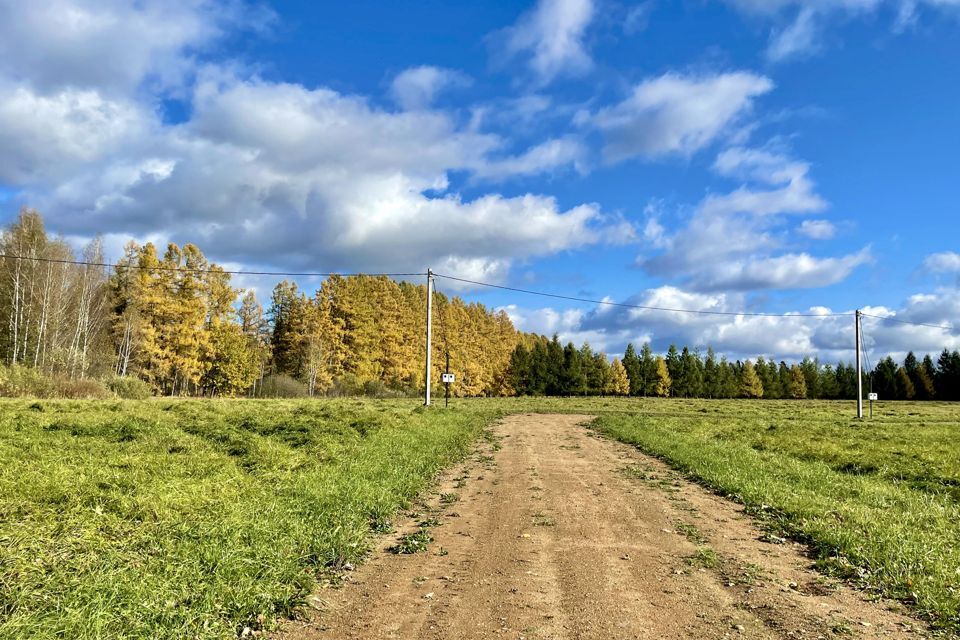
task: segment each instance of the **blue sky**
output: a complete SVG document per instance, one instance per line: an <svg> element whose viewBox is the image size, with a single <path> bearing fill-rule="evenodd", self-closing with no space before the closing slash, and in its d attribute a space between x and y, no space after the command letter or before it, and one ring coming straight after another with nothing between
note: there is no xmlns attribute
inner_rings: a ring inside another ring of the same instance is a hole
<svg viewBox="0 0 960 640"><path fill-rule="evenodd" d="M195 242L212 258L237 268L372 271L436 271L475 280L570 295L679 308L809 314L866 309L877 315L937 324L955 323L960 311L956 149L960 148L960 0L717 0L661 1L547 0L524 2L252 2L241 0L51 0L28 3L0 0L0 215L9 220L23 204L39 208L53 230L80 244L99 232L115 254L126 240ZM518 326L621 353L627 341L651 340L659 350L674 341L739 356L850 358L849 318L692 317L567 303L440 282L441 289L508 310ZM868 343L878 354L960 347L959 333L869 320ZM274 281L240 280L265 295Z"/></svg>

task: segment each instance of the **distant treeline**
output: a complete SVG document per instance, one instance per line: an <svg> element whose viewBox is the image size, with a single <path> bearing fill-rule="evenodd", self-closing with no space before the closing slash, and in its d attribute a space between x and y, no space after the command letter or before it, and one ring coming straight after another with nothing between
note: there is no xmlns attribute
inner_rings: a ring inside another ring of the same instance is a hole
<svg viewBox="0 0 960 640"><path fill-rule="evenodd" d="M152 244L129 243L116 265L106 268L101 240L95 238L78 256L63 239L49 237L39 213L24 208L0 237L0 286L0 395L43 395L81 397L116 394L137 398L145 394L250 396L343 395L414 395L423 391L426 287L383 277L329 277L312 296L286 280L275 286L266 311L252 292L232 287L230 274L208 260L197 246L169 244L162 253ZM855 396L855 372L850 365L822 366L810 358L794 366L765 360L735 362L672 347L665 357L655 357L647 344L638 355L631 344L621 362L591 349L517 331L506 314L437 293L434 297L433 381L438 392L448 352L456 381L450 391L457 396L552 395L635 395L688 397L851 398ZM901 367L886 358L875 368L874 387L884 398L959 399L960 354L944 352L936 362L908 357Z"/></svg>
<svg viewBox="0 0 960 640"><path fill-rule="evenodd" d="M693 398L855 399L857 391L856 369L852 364L823 365L816 359L807 358L793 365L760 357L755 361L729 361L708 349L705 356L686 347L681 350L671 344L665 356L654 355L649 344L644 344L638 354L633 344L628 345L622 361L614 360L612 367L585 344L579 350L571 343L564 347L555 335L552 341L542 337L519 343L511 356L510 382L517 395L554 395L561 396L619 394L624 395ZM873 371L864 375L864 396L872 390L885 400L960 400L960 352L944 350L935 365L930 355L919 361L911 351L899 367L890 356L881 360ZM609 380L618 379L621 368L627 381L611 384Z"/></svg>

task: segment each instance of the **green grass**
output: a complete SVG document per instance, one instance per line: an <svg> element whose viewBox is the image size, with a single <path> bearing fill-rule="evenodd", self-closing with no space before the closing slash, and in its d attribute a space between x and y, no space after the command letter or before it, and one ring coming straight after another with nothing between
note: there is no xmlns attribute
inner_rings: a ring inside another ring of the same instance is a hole
<svg viewBox="0 0 960 640"><path fill-rule="evenodd" d="M389 528L389 516L430 484L437 471L466 454L497 410L423 412L416 402L332 401L154 401L138 402L3 401L0 405L0 554L0 637L35 638L195 637L220 639L291 614L310 592L319 571L359 559L366 550L371 532Z"/></svg>
<svg viewBox="0 0 960 640"><path fill-rule="evenodd" d="M520 400L456 400L449 409L422 410L417 401L325 400L317 401L0 401L0 638L234 637L246 627L268 626L302 606L318 575L363 557L373 534L390 531L395 514L431 485L438 471L467 455L494 418L513 412L564 412L597 415L596 432L636 445L718 491L736 498L771 526L771 541L785 535L808 541L825 571L853 579L874 592L906 600L939 627L960 631L960 405L884 402L871 423L852 422L850 403L527 398ZM658 484L667 480L643 467L625 467L623 471ZM489 466L494 458L483 454L476 460Z"/></svg>
<svg viewBox="0 0 960 640"><path fill-rule="evenodd" d="M603 413L593 425L598 431L660 457L710 487L742 502L776 531L810 543L821 569L857 582L866 589L911 603L917 612L939 627L958 632L960 623L960 405L888 402L872 422L858 423L850 418L850 403L807 402L649 401L634 413Z"/></svg>

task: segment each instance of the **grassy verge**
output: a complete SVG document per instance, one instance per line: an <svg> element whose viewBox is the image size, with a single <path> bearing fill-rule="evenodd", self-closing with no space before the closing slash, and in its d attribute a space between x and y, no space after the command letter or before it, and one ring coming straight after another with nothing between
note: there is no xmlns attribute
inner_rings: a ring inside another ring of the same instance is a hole
<svg viewBox="0 0 960 640"><path fill-rule="evenodd" d="M738 499L773 526L810 543L822 569L854 579L867 590L909 602L937 627L960 632L960 444L960 417L956 406L918 403L888 404L874 422L859 424L849 420L849 407L835 403L654 401L632 414L606 413L593 424L598 431L660 457L714 489Z"/></svg>
<svg viewBox="0 0 960 640"><path fill-rule="evenodd" d="M138 402L3 401L0 413L0 584L0 638L234 637L244 628L258 629L293 611L309 593L318 570L358 559L372 530L382 530L388 517L429 484L439 470L465 454L497 410L491 407L445 412L420 410L417 402L331 401L154 401Z"/></svg>

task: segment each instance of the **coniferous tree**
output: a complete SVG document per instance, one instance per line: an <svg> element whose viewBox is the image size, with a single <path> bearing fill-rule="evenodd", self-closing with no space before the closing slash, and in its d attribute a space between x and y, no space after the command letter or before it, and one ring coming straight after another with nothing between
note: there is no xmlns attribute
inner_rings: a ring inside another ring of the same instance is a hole
<svg viewBox="0 0 960 640"><path fill-rule="evenodd" d="M762 398L764 395L764 389L761 381L757 374L754 364L748 359L743 365L740 370L739 391L739 397L744 398Z"/></svg>
<svg viewBox="0 0 960 640"><path fill-rule="evenodd" d="M672 382L666 362L662 357L657 356L655 360L655 375L654 394L659 397L666 397L670 396Z"/></svg>
<svg viewBox="0 0 960 640"><path fill-rule="evenodd" d="M898 399L911 400L915 398L916 392L913 381L904 366L897 369L897 383Z"/></svg>
<svg viewBox="0 0 960 640"><path fill-rule="evenodd" d="M656 395L654 389L657 376L655 359L649 342L645 342L641 348L639 367L640 376L639 385L639 389L632 394L643 396Z"/></svg>
<svg viewBox="0 0 960 640"><path fill-rule="evenodd" d="M632 395L644 395L644 391L641 374L641 362L637 355L633 344L629 343L626 348L622 363L627 373L630 385Z"/></svg>
<svg viewBox="0 0 960 640"><path fill-rule="evenodd" d="M708 398L719 398L721 394L720 381L720 372L719 367L714 350L708 346L707 354L703 366L703 395Z"/></svg>
<svg viewBox="0 0 960 640"><path fill-rule="evenodd" d="M561 371L561 394L576 396L583 395L586 391L586 378L584 374L580 352L576 348L572 342L567 344L563 351L563 367Z"/></svg>
<svg viewBox="0 0 960 640"><path fill-rule="evenodd" d="M682 397L685 387L685 382L683 378L683 361L676 345L671 344L666 355L665 360L670 377L672 382L671 387L671 395L674 397Z"/></svg>
<svg viewBox="0 0 960 640"><path fill-rule="evenodd" d="M802 368L798 365L794 365L789 368L789 396L794 399L803 399L807 398L806 377Z"/></svg>
<svg viewBox="0 0 960 640"><path fill-rule="evenodd" d="M605 392L611 395L625 396L630 394L630 382L625 368L619 359L615 358L612 362Z"/></svg>
<svg viewBox="0 0 960 640"><path fill-rule="evenodd" d="M509 370L509 380L516 396L527 395L531 393L530 366L531 356L525 345L521 342L516 347L511 355Z"/></svg>
<svg viewBox="0 0 960 640"><path fill-rule="evenodd" d="M936 370L930 355L928 353L918 367L917 378L915 386L919 399L926 400L930 400L936 397L935 379L936 375Z"/></svg>
<svg viewBox="0 0 960 640"><path fill-rule="evenodd" d="M873 373L873 391L877 393L881 399L890 400L895 400L900 397L900 393L897 376L897 366L892 358L888 356L880 361L876 366Z"/></svg>

